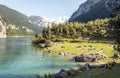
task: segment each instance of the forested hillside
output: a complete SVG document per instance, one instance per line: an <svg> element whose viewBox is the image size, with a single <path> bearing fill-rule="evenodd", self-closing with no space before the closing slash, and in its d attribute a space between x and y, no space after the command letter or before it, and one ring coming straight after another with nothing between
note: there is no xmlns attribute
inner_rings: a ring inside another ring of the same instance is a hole
<svg viewBox="0 0 120 78"><path fill-rule="evenodd" d="M9 36L19 35L17 36L26 35L33 35L35 33L35 29L34 29L33 25L28 22L28 17L25 15L21 13L16 11L16 10L11 9L3 5L0 5L0 14L1 20L3 24L6 29L8 37Z"/></svg>

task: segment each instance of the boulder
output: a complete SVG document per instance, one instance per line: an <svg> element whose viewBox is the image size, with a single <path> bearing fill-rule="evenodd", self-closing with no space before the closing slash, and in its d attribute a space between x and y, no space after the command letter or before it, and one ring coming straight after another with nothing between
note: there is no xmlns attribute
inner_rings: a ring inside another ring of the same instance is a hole
<svg viewBox="0 0 120 78"><path fill-rule="evenodd" d="M48 53L52 53L51 49L50 51L49 49Z"/></svg>
<svg viewBox="0 0 120 78"><path fill-rule="evenodd" d="M73 70L75 69L71 69L68 73L68 75L75 76L78 74Z"/></svg>
<svg viewBox="0 0 120 78"><path fill-rule="evenodd" d="M82 54L78 56L75 56L74 58L75 62L95 62L99 60L104 60L108 57L104 54L99 52L94 52L96 53L92 53Z"/></svg>
<svg viewBox="0 0 120 78"><path fill-rule="evenodd" d="M113 56L114 59L116 59L120 58L120 54L119 53L115 53Z"/></svg>
<svg viewBox="0 0 120 78"><path fill-rule="evenodd" d="M61 46L61 48L65 48L65 46Z"/></svg>
<svg viewBox="0 0 120 78"><path fill-rule="evenodd" d="M52 78L62 78L68 75L67 71L63 69L61 69L59 73L54 74L54 77Z"/></svg>
<svg viewBox="0 0 120 78"><path fill-rule="evenodd" d="M64 52L60 52L59 55L64 56L65 56L65 53Z"/></svg>

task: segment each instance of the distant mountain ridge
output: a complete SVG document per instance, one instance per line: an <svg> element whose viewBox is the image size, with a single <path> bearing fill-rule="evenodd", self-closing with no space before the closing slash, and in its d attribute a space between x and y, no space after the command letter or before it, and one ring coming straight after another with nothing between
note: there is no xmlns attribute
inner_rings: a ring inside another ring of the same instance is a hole
<svg viewBox="0 0 120 78"><path fill-rule="evenodd" d="M73 13L69 20L70 21L74 22L73 21L83 22L87 22L91 20L99 19L103 19L109 17L111 16L109 15L111 15L113 11L109 11L109 10L106 4L107 2L107 0L87 0L85 3L81 4L77 11Z"/></svg>
<svg viewBox="0 0 120 78"><path fill-rule="evenodd" d="M50 18L46 17L36 16L33 15L29 17L29 22L35 25L40 26L47 27L49 24L51 26L53 24L59 24L68 22L69 17L68 19L68 17L64 17L54 18Z"/></svg>

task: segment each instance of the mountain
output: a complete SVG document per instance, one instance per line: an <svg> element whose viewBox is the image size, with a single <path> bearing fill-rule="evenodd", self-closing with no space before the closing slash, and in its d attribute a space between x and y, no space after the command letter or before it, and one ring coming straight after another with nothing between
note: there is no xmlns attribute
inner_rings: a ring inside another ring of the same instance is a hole
<svg viewBox="0 0 120 78"><path fill-rule="evenodd" d="M108 7L107 6L107 2L111 1L109 0L87 0L85 3L81 4L77 11L73 13L69 20L70 22L73 21L83 22L87 22L91 20L99 19L103 19L109 17L110 17L113 12L114 11L109 11Z"/></svg>
<svg viewBox="0 0 120 78"><path fill-rule="evenodd" d="M33 35L35 33L35 29L32 24L28 22L28 17L25 15L15 10L9 8L3 5L0 5L0 37L13 36L18 36Z"/></svg>
<svg viewBox="0 0 120 78"><path fill-rule="evenodd" d="M120 14L120 0L107 0L106 3L106 7L111 13L112 11L113 16L114 15Z"/></svg>
<svg viewBox="0 0 120 78"><path fill-rule="evenodd" d="M55 24L60 24L68 22L69 17L68 19L68 17L64 17L52 18L43 17L46 21L47 22L50 24L54 23Z"/></svg>
<svg viewBox="0 0 120 78"><path fill-rule="evenodd" d="M53 24L57 24L66 23L68 20L68 18L66 17L52 18L45 17L35 16L30 16L29 18L29 22L35 26L40 27L47 27L49 24L51 26Z"/></svg>
<svg viewBox="0 0 120 78"><path fill-rule="evenodd" d="M39 16L33 16L33 15L28 18L30 24L32 24L34 26L36 33L42 33L42 31L47 25L44 18L43 18Z"/></svg>

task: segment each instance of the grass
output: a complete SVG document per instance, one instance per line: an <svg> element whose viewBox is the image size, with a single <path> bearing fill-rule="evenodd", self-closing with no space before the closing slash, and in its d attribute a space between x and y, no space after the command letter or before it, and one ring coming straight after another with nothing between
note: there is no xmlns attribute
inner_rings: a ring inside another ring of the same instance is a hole
<svg viewBox="0 0 120 78"><path fill-rule="evenodd" d="M76 54L77 55L86 53L91 52L95 52L100 51L101 48L103 48L103 53L109 57L113 56L114 52L113 47L113 45L105 43L95 43L81 42L76 43L64 42L61 42L57 43L53 43L55 44L50 47L46 48L44 48L44 51L53 51L54 54L57 54L61 52L66 52L72 54ZM95 50L88 50L90 49L89 45L93 47L91 48L95 48ZM63 45L64 48L62 48ZM80 46L80 48L76 48L79 47Z"/></svg>

